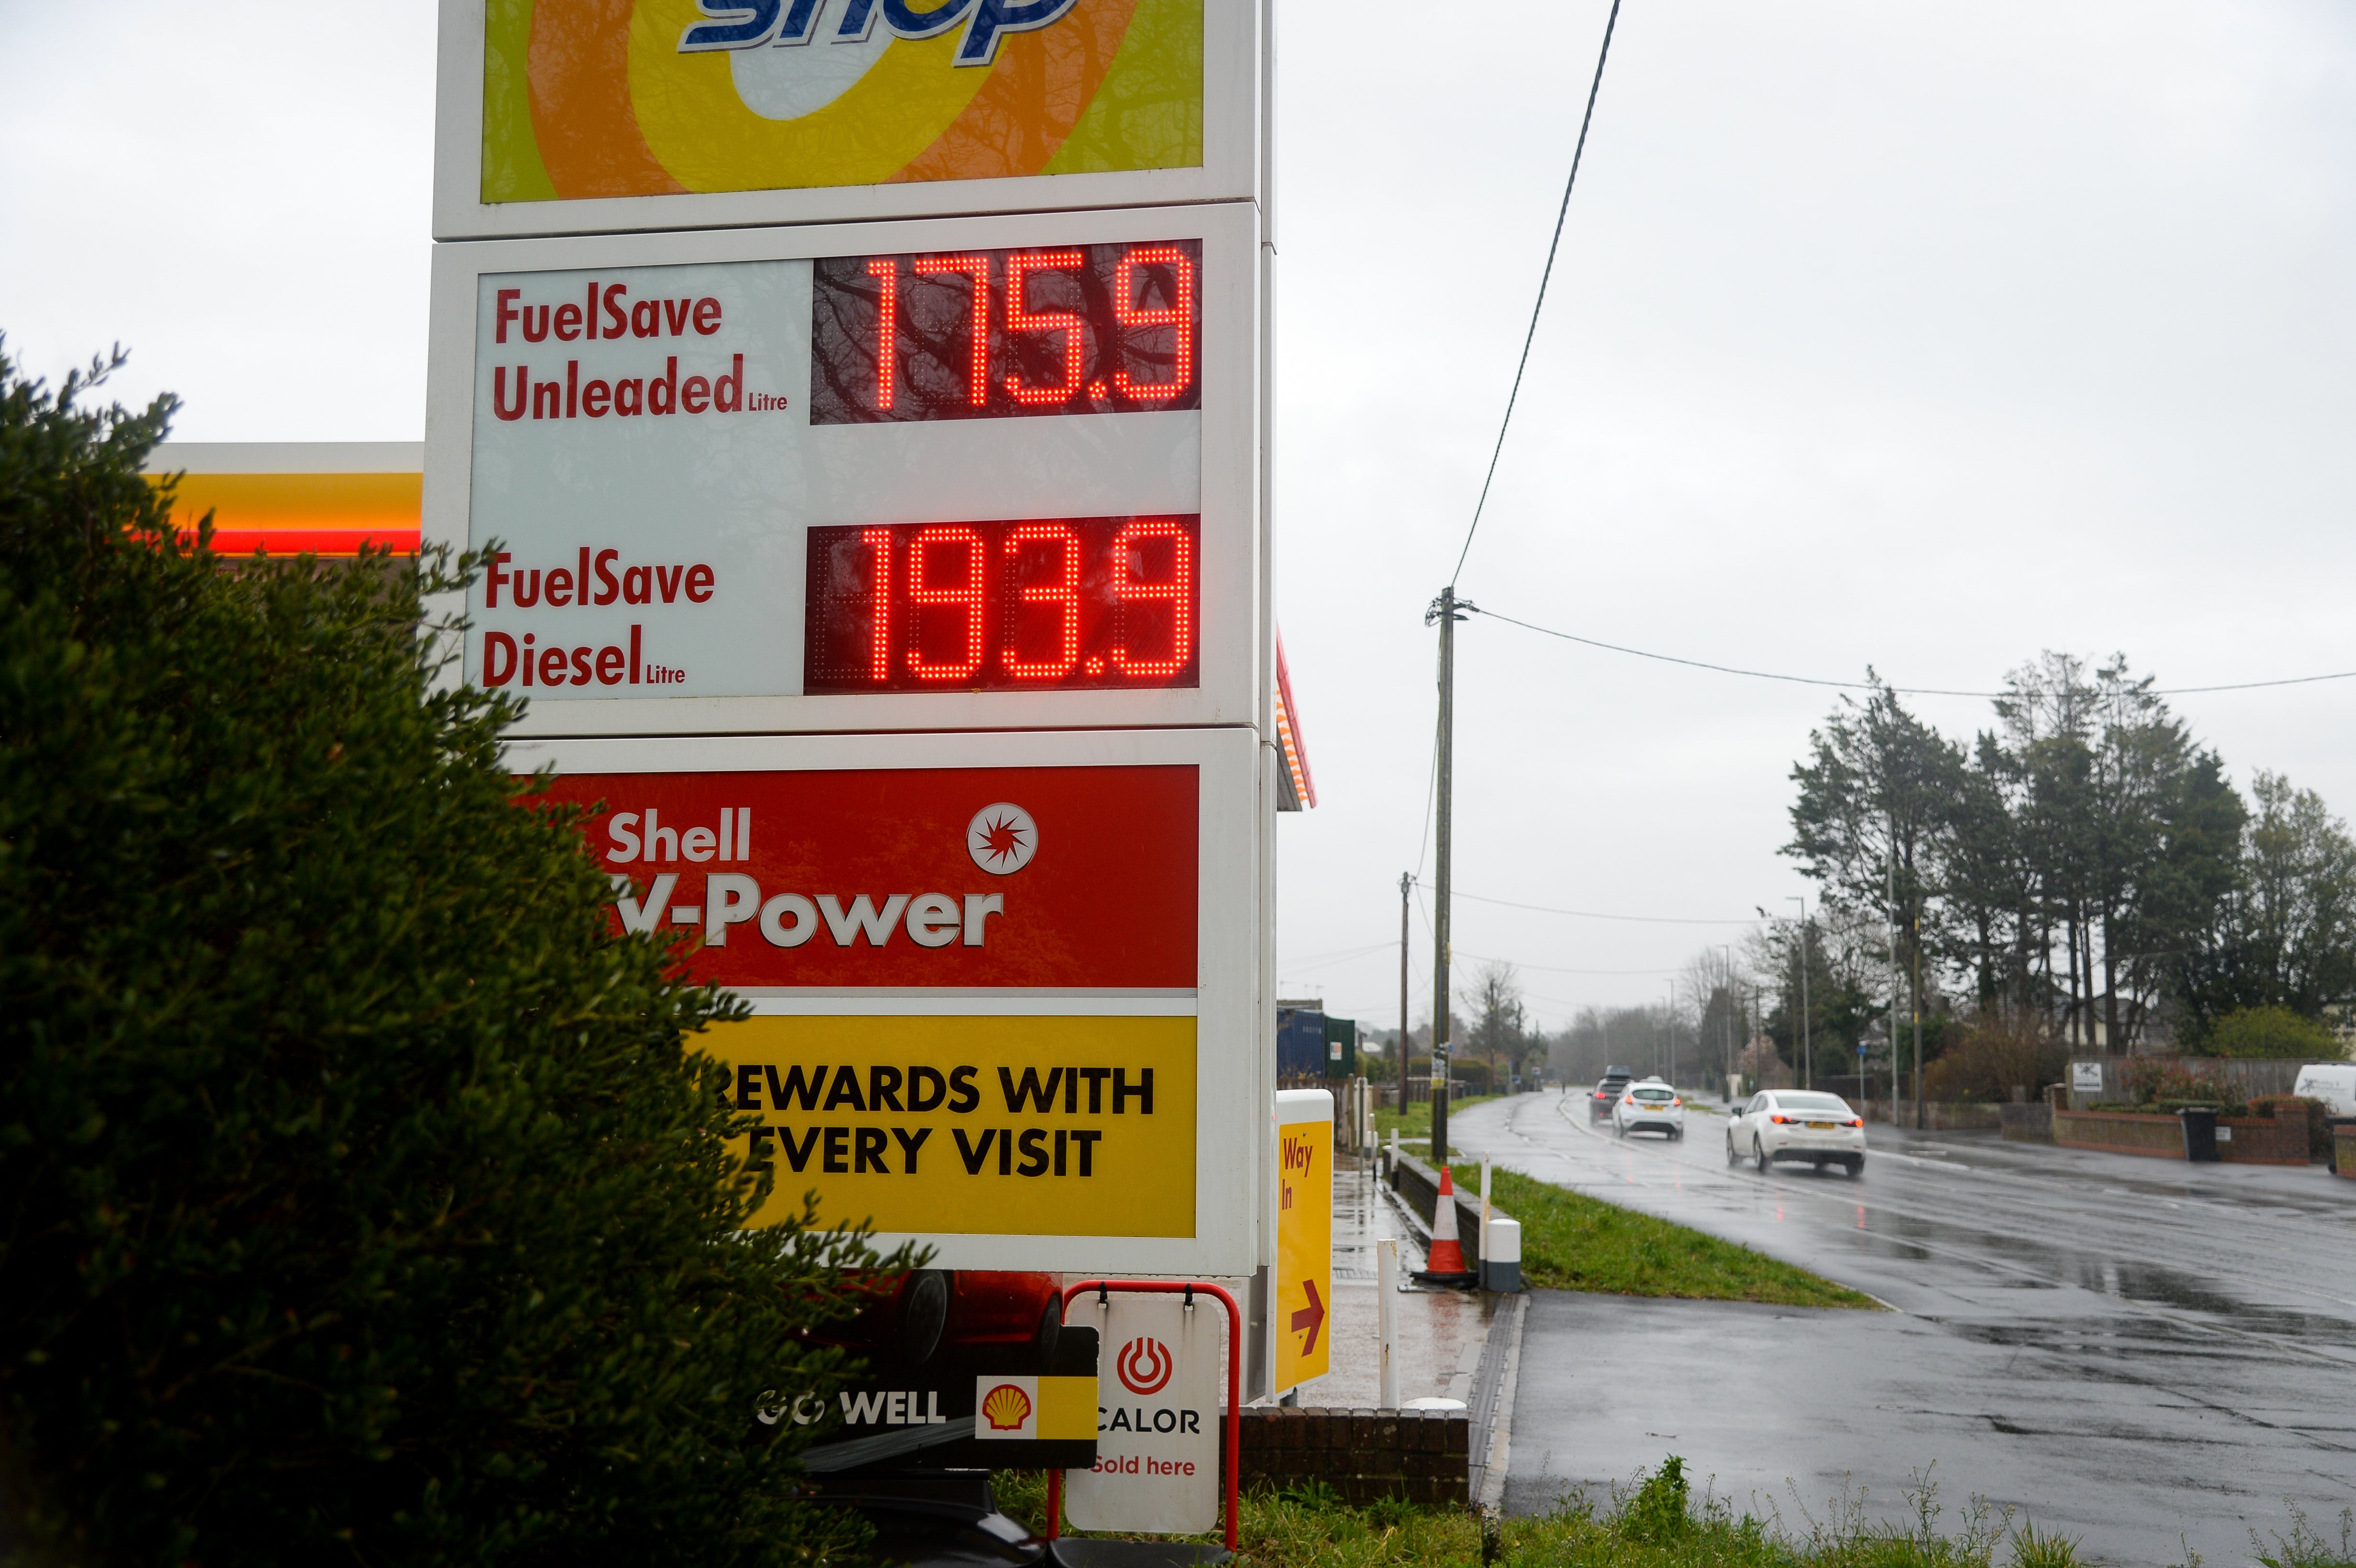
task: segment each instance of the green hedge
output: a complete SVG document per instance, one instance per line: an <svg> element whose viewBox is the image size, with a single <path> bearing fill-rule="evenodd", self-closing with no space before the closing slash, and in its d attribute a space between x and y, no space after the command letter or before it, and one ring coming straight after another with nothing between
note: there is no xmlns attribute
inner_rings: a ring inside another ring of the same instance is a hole
<svg viewBox="0 0 2356 1568"><path fill-rule="evenodd" d="M498 753L511 703L437 682L437 639L419 637L423 595L455 581L380 556L350 569L221 560L173 541L141 468L172 411L85 407L106 367L52 393L0 357L0 1559L177 1563L789 1563L845 1547L842 1527L794 1504L788 1450L752 1417L765 1390L827 1387L836 1366L796 1334L839 1302L838 1267L868 1257L856 1236L741 1228L756 1195L727 1153L722 1072L691 1045L730 1003L674 980L674 955L608 933L604 884L570 814L519 800Z"/></svg>

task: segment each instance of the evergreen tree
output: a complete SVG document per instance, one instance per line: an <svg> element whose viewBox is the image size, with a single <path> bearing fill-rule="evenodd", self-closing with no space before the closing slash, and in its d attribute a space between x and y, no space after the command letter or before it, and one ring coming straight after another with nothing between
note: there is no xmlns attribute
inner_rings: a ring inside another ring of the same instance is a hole
<svg viewBox="0 0 2356 1568"><path fill-rule="evenodd" d="M51 393L0 357L0 1559L101 1563L786 1563L842 1548L849 1526L792 1498L793 1428L755 1420L766 1393L830 1388L838 1364L798 1335L845 1307L843 1266L874 1261L851 1233L742 1229L759 1194L728 1151L723 1074L691 1039L735 1004L675 980L675 954L607 931L606 890L571 812L536 805L499 761L510 701L441 680L437 636L419 635L425 594L459 585L431 563L225 562L167 531L167 502L141 475L172 410L85 407L106 365Z"/></svg>

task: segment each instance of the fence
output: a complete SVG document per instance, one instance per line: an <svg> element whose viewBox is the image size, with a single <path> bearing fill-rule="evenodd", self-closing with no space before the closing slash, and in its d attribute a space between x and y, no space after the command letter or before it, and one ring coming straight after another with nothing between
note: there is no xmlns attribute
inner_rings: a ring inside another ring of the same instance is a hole
<svg viewBox="0 0 2356 1568"><path fill-rule="evenodd" d="M2123 1071L2128 1063L2176 1068L2238 1089L2241 1099L2290 1093L2305 1059L2241 1059L2170 1055L2108 1055L2075 1057L2070 1063L2070 1110L2083 1110L2098 1103L2122 1102L2130 1098ZM2080 1073L2089 1068L2099 1076L2099 1087L2079 1088Z"/></svg>
<svg viewBox="0 0 2356 1568"><path fill-rule="evenodd" d="M1430 1084L1428 1072L1412 1071L1408 1083L1407 1104L1428 1104L1430 1098ZM1380 1096L1380 1108L1396 1111L1400 1108L1399 1086L1395 1078L1376 1087ZM1473 1091L1469 1080L1452 1079L1451 1084L1451 1103L1469 1097Z"/></svg>

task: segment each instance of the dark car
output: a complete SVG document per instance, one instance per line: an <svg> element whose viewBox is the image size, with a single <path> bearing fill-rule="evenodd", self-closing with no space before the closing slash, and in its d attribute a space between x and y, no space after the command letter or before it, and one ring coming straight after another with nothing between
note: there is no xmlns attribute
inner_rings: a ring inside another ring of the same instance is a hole
<svg viewBox="0 0 2356 1568"><path fill-rule="evenodd" d="M1593 1091L1590 1100L1590 1121L1600 1122L1610 1119L1615 1104L1633 1079L1633 1069L1611 1065Z"/></svg>

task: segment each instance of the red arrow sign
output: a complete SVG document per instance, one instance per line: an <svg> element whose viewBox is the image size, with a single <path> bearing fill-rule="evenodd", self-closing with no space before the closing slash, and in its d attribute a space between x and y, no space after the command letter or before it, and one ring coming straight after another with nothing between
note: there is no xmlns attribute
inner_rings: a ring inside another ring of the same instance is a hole
<svg viewBox="0 0 2356 1568"><path fill-rule="evenodd" d="M1303 1280L1310 1305L1290 1314L1290 1328L1296 1331L1306 1328L1309 1333L1301 1351L1304 1357L1312 1353L1317 1334L1327 1314L1312 1281Z"/></svg>

